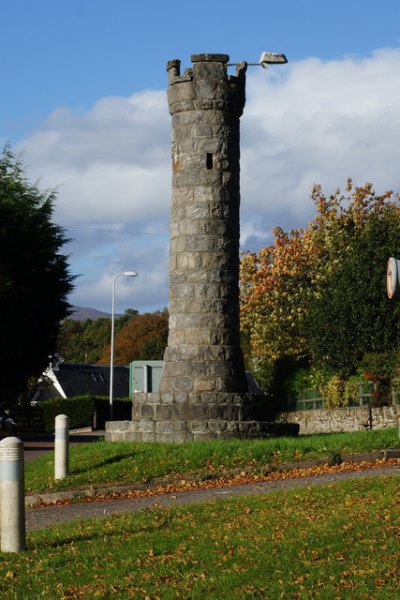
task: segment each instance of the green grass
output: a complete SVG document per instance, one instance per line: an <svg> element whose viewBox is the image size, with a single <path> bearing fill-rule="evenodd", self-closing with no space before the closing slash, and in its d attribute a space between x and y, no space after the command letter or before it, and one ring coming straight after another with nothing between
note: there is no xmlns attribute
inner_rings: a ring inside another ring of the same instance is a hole
<svg viewBox="0 0 400 600"><path fill-rule="evenodd" d="M398 432L396 428L389 430L307 436L302 436L295 438L272 438L264 440L231 440L188 443L183 444L151 443L112 443L100 442L70 446L70 476L66 479L54 483L54 454L51 452L26 464L26 477L25 488L27 493L39 493L84 487L145 482L158 478L175 477L200 477L226 469L263 466L271 462L298 461L314 458L325 458L335 453L359 452L400 446Z"/></svg>
<svg viewBox="0 0 400 600"><path fill-rule="evenodd" d="M343 482L344 483L253 497L245 497L173 509L155 509L139 513L78 522L32 533L28 537L28 550L19 554L1 554L0 559L0 596L2 600L103 598L108 599L205 599L257 598L268 599L396 599L400 596L398 549L400 522L399 476Z"/></svg>

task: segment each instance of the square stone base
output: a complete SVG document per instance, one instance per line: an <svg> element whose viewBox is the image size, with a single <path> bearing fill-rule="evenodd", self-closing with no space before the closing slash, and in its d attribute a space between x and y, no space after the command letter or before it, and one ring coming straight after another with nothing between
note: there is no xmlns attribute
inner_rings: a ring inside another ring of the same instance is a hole
<svg viewBox="0 0 400 600"><path fill-rule="evenodd" d="M287 435L297 435L299 429L296 424L278 423L273 422L274 415L269 405L267 397L248 393L238 394L217 392L188 394L136 393L133 402L132 421L115 421L106 423L106 441L157 441L180 442L216 439L243 438L258 438Z"/></svg>

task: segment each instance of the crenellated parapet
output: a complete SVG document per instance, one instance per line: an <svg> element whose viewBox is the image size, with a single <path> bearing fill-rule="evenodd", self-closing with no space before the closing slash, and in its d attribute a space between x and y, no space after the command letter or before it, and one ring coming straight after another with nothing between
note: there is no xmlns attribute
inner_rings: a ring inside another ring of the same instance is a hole
<svg viewBox="0 0 400 600"><path fill-rule="evenodd" d="M184 74L180 74L181 60L172 60L167 63L168 83L168 102L171 115L190 110L220 110L224 111L233 118L241 117L245 102L245 76L247 65L244 61L238 65L235 76L227 74L227 65L229 61L229 56L225 54L194 54L191 58L193 64L191 68L185 69Z"/></svg>

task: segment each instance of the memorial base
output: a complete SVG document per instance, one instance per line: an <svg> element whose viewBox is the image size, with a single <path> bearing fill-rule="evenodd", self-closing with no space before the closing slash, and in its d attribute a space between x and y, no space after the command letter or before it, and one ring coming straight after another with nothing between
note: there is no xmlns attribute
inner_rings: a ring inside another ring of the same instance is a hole
<svg viewBox="0 0 400 600"><path fill-rule="evenodd" d="M261 438L288 435L297 435L299 430L296 424L274 422L274 415L268 403L268 398L262 395L247 393L202 392L198 393L136 393L133 400L132 421L115 421L106 423L106 441L148 441L179 442L236 438Z"/></svg>

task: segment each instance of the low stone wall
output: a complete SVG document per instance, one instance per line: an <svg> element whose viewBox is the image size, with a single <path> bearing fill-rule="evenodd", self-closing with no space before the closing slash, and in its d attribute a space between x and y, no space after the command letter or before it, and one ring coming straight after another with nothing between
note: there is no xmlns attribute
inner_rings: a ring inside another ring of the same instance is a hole
<svg viewBox="0 0 400 600"><path fill-rule="evenodd" d="M325 409L318 409L312 410L291 412L285 413L285 419L291 423L297 423L300 427L300 434L309 434L358 431L370 428L370 409L367 407L357 407L353 408L341 408L329 410ZM372 419L372 429L385 429L399 426L400 412L400 405L392 405L394 406L379 407L371 409Z"/></svg>
<svg viewBox="0 0 400 600"><path fill-rule="evenodd" d="M136 421L115 421L106 423L106 441L113 441L193 441L220 438L225 439L233 437L239 438L262 437L285 435L305 435L309 434L360 431L370 429L370 412L368 407L354 407L329 410L323 409L289 412L284 415L289 423L243 422L228 422L218 419L210 419L204 422L195 420L187 421L156 421L152 419ZM386 407L372 408L372 429L385 429L399 426L400 416L400 405Z"/></svg>

